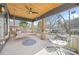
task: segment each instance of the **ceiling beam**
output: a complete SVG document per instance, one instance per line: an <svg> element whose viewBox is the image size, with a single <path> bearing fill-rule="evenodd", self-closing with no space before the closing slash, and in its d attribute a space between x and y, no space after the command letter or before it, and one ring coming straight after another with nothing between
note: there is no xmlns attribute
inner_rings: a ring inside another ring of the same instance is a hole
<svg viewBox="0 0 79 59"><path fill-rule="evenodd" d="M34 19L23 18L24 17L15 16L15 19L18 20L23 20L32 22L33 20ZM14 15L10 15L10 19L13 19L14 17Z"/></svg>

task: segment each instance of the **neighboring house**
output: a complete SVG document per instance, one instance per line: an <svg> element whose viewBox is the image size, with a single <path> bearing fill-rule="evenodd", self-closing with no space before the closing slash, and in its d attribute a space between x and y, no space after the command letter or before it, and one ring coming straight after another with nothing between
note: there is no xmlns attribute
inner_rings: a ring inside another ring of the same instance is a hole
<svg viewBox="0 0 79 59"><path fill-rule="evenodd" d="M71 34L74 34L79 35L79 27L78 29L74 28L76 29L72 29L70 30Z"/></svg>

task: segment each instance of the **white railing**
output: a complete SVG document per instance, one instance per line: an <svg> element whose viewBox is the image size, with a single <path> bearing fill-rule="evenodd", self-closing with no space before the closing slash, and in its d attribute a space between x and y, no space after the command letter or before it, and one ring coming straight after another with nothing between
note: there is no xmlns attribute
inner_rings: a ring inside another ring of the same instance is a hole
<svg viewBox="0 0 79 59"><path fill-rule="evenodd" d="M67 46L70 48L74 49L75 50L79 53L79 36L75 35L70 36L73 37L69 39L71 40L69 41Z"/></svg>

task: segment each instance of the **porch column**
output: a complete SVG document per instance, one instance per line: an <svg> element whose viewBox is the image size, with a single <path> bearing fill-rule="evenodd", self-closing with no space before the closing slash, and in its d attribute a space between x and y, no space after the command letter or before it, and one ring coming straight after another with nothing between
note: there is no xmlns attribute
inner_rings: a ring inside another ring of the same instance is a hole
<svg viewBox="0 0 79 59"><path fill-rule="evenodd" d="M42 32L44 32L44 18L42 18Z"/></svg>
<svg viewBox="0 0 79 59"><path fill-rule="evenodd" d="M16 18L15 20L15 12L16 10L14 8L14 17L13 21L14 33L14 39L16 37L17 33L16 34L15 22Z"/></svg>
<svg viewBox="0 0 79 59"><path fill-rule="evenodd" d="M15 8L14 10L14 17L13 22L14 30L15 32Z"/></svg>
<svg viewBox="0 0 79 59"><path fill-rule="evenodd" d="M9 18L10 14L9 16L8 6L7 8L8 4L7 3L5 8L7 13L8 23L8 34L10 39L10 16Z"/></svg>
<svg viewBox="0 0 79 59"><path fill-rule="evenodd" d="M32 22L32 34L34 31L34 22Z"/></svg>
<svg viewBox="0 0 79 59"><path fill-rule="evenodd" d="M42 29L41 27L42 32L41 35L41 39L44 40L46 39L46 36L44 32L44 18L42 18L42 24L41 22L42 27L41 25Z"/></svg>

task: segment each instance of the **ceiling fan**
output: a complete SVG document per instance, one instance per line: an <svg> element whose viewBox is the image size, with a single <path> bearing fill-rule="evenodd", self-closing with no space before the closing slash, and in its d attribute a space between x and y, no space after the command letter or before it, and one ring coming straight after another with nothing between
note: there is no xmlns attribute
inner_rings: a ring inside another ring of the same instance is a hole
<svg viewBox="0 0 79 59"><path fill-rule="evenodd" d="M25 7L28 11L26 11L30 14L38 14L38 12L34 11L33 8L30 7L30 9L26 4Z"/></svg>
<svg viewBox="0 0 79 59"><path fill-rule="evenodd" d="M30 7L29 8L26 4L24 7L26 8L26 13L31 14L38 14L38 12L34 11L34 9ZM14 11L18 12L19 11L25 11L19 8L15 9L14 7Z"/></svg>

